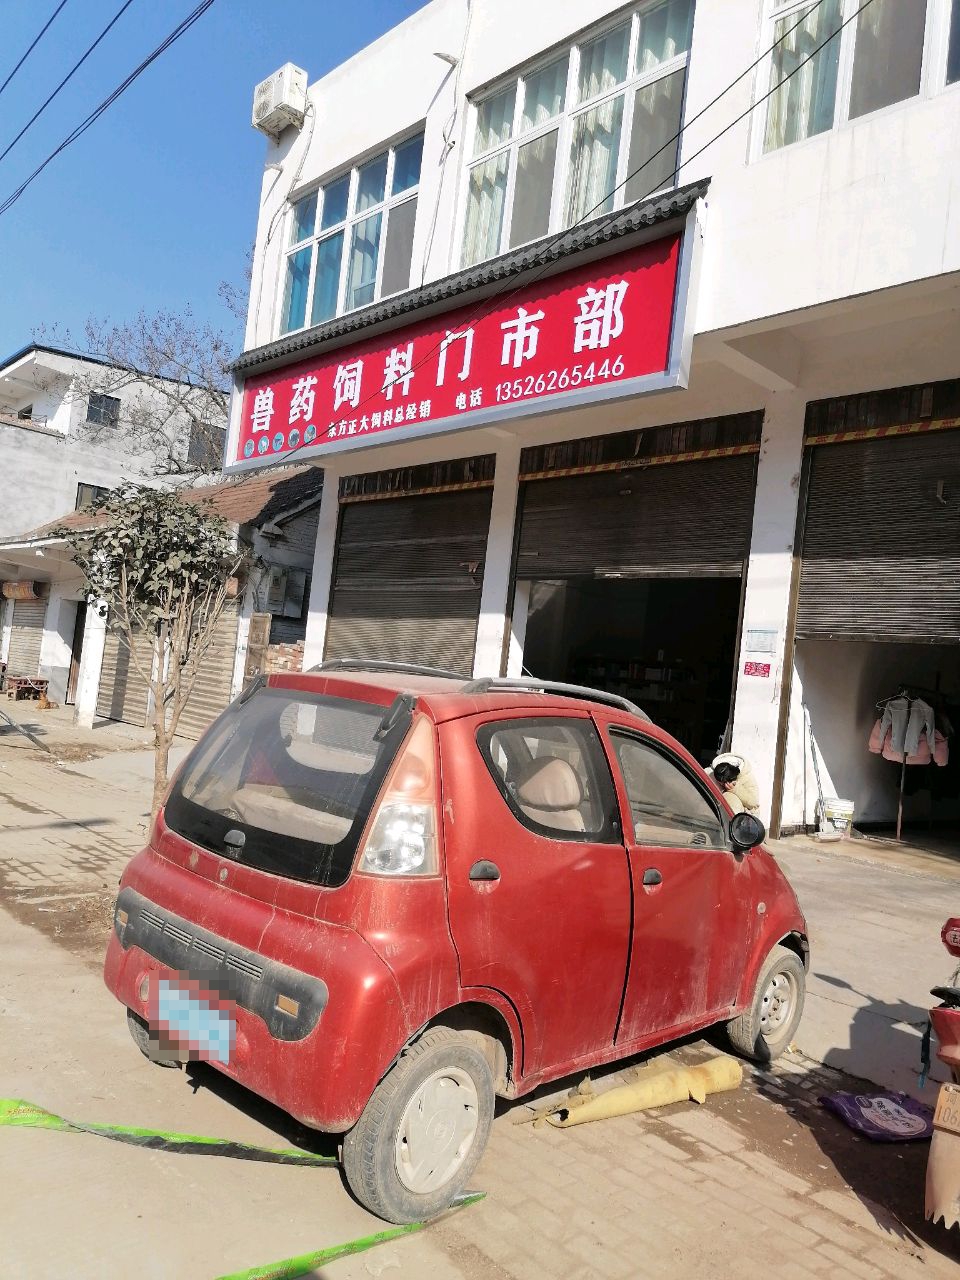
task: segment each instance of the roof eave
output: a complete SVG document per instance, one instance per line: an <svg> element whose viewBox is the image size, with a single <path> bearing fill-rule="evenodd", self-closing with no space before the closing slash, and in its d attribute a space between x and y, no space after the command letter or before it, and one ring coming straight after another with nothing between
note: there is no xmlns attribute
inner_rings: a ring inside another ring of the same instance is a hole
<svg viewBox="0 0 960 1280"><path fill-rule="evenodd" d="M636 242L652 229L666 229L667 224L680 222L700 198L705 198L711 180L707 178L633 204L613 216L609 214L573 228L559 236L549 237L356 311L242 353L230 367L236 374L247 375L307 357L320 348L332 348L342 345L359 334L365 337L398 326L410 315L438 313L454 308L465 294L482 296L500 281L519 276L535 268L565 269L571 259L578 259L618 241Z"/></svg>

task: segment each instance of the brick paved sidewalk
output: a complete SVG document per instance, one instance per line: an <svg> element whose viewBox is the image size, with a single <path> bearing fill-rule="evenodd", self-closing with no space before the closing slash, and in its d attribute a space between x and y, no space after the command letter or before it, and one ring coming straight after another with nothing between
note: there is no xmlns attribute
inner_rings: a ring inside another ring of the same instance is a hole
<svg viewBox="0 0 960 1280"><path fill-rule="evenodd" d="M518 1104L497 1119L491 1144L474 1180L490 1194L474 1211L437 1227L447 1249L472 1276L586 1280L595 1278L700 1277L721 1280L770 1275L789 1280L829 1276L833 1280L956 1277L960 1237L923 1222L923 1191L927 1144L871 1144L854 1136L816 1102L821 1093L853 1086L849 1078L792 1055L766 1071L750 1070L740 1092L710 1097L702 1108L692 1103L563 1130L517 1122L528 1109ZM696 1057L706 1050L702 1043L679 1052Z"/></svg>

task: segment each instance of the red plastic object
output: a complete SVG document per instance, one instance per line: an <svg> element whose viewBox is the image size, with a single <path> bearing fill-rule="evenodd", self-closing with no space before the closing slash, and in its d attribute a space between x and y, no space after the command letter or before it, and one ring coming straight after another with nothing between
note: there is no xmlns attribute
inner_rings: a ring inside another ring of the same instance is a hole
<svg viewBox="0 0 960 1280"><path fill-rule="evenodd" d="M948 953L955 957L960 957L960 918L952 917L946 921L941 932L942 942Z"/></svg>

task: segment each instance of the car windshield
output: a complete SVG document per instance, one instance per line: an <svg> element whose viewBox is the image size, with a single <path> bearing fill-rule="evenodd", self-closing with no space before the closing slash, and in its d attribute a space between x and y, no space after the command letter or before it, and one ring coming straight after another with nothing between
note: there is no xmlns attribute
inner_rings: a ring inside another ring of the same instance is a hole
<svg viewBox="0 0 960 1280"><path fill-rule="evenodd" d="M381 706L305 693L294 689L262 687L246 701L235 703L215 723L188 760L165 808L167 826L190 841L243 863L281 876L336 887L348 877L363 826L386 771L410 722L406 706L398 716Z"/></svg>

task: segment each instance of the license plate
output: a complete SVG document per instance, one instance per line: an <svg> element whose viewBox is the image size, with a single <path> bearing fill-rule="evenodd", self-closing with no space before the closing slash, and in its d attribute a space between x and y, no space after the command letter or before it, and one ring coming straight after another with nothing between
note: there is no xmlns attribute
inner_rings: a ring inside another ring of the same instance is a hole
<svg viewBox="0 0 960 1280"><path fill-rule="evenodd" d="M942 1085L937 1101L934 1118L934 1124L936 1128L960 1135L960 1086L948 1083Z"/></svg>
<svg viewBox="0 0 960 1280"><path fill-rule="evenodd" d="M236 1041L236 1023L216 993L202 989L199 983L188 986L160 979L157 992L156 1019L158 1026L193 1057L228 1065L231 1053Z"/></svg>

